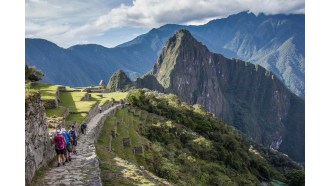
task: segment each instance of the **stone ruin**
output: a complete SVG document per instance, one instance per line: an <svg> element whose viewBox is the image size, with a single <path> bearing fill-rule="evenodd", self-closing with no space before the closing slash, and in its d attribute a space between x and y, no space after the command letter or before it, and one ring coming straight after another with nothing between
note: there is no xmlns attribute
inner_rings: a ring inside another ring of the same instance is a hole
<svg viewBox="0 0 330 186"><path fill-rule="evenodd" d="M101 86L104 90L105 88L105 84L103 80L101 80L99 84L99 86Z"/></svg>
<svg viewBox="0 0 330 186"><path fill-rule="evenodd" d="M66 91L66 87L64 86L59 86L58 89L58 91L63 92L61 91Z"/></svg>
<svg viewBox="0 0 330 186"><path fill-rule="evenodd" d="M87 101L91 98L91 94L87 93L79 100L82 101Z"/></svg>
<svg viewBox="0 0 330 186"><path fill-rule="evenodd" d="M141 146L137 146L133 147L133 154L143 154L144 152L144 148L142 144Z"/></svg>
<svg viewBox="0 0 330 186"><path fill-rule="evenodd" d="M123 146L126 147L130 147L131 146L131 142L130 138L123 138Z"/></svg>

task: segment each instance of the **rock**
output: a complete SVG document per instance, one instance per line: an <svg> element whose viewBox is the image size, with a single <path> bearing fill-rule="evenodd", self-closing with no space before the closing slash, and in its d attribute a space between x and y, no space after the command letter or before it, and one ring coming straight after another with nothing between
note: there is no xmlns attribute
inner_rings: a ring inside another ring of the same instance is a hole
<svg viewBox="0 0 330 186"><path fill-rule="evenodd" d="M34 93L30 95L25 99L25 109L26 113L25 118L25 181L27 184L30 183L36 171L41 167L45 165L54 157L55 153L54 147L51 142L49 138L48 129L46 122L45 108L42 104L40 94L38 93Z"/></svg>

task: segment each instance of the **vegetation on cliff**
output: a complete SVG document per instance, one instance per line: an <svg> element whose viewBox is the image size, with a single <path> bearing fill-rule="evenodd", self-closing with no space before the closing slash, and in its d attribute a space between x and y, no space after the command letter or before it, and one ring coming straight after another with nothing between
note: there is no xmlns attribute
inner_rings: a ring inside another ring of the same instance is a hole
<svg viewBox="0 0 330 186"><path fill-rule="evenodd" d="M201 105L190 105L179 100L177 96L170 94L170 95L139 89L129 91L127 100L132 106L127 109L123 109L115 117L109 118L104 127L108 130L99 139L98 143L103 149L111 152L102 151L101 160L101 169L107 171L106 175L116 170L106 163L111 157L118 156L138 165L142 165L148 170L159 176L179 185L215 185L219 184L232 185L238 184L253 185L261 181L270 181L274 179L286 181L285 173L289 170L296 169L301 169L297 164L282 154L262 147L249 140L242 134L234 128L217 119L210 113L205 111ZM133 154L131 148L126 148L122 146L122 139L126 137L130 137L132 146L141 145L145 146L145 152L142 154ZM118 137L114 138L109 143L109 137L117 122L121 122L117 127ZM113 183L108 179L109 183Z"/></svg>

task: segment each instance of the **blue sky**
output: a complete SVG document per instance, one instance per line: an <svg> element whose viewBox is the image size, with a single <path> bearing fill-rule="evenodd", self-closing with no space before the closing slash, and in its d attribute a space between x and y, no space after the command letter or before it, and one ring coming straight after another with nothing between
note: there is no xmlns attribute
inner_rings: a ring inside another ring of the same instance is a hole
<svg viewBox="0 0 330 186"><path fill-rule="evenodd" d="M108 47L113 47L124 42L131 40L137 36L147 32L152 28L156 28L168 23L196 25L204 24L213 19L226 17L229 15L248 10L256 14L263 12L267 14L288 13L305 13L305 4L304 0L220 0L130 0L60 0L25 0L25 37L34 38L41 38L49 40L62 47L66 48L76 44L82 44L93 43L102 45Z"/></svg>

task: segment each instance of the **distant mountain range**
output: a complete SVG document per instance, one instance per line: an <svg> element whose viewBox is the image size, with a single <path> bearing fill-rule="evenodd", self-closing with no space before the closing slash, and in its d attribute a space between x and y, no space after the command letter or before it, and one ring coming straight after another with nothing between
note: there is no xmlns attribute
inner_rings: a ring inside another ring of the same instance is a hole
<svg viewBox="0 0 330 186"><path fill-rule="evenodd" d="M297 161L304 162L304 130L304 117L305 115L303 99L290 92L280 80L271 72L258 65L253 64L236 59L228 59L221 55L210 52L206 46L199 42L186 30L179 30L169 40L165 45L158 58L156 63L151 71L143 77L138 79L134 82L126 81L127 78L121 70L113 75L109 83L114 91L118 90L122 90L126 87L146 88L166 93L172 93L178 96L181 100L191 104L200 104L208 111L215 114L216 117L234 126L239 129L257 142L286 153L292 158Z"/></svg>
<svg viewBox="0 0 330 186"><path fill-rule="evenodd" d="M297 95L304 97L305 91L304 84L305 74L305 15L268 15L260 14L257 16L252 13L243 12L238 14L232 15L226 18L214 20L204 25L198 26L188 26L169 24L150 31L128 42L113 48L108 48L98 45L77 45L64 49L48 41L40 39L26 39L26 64L33 65L42 70L46 74L44 81L51 83L63 84L73 86L82 86L96 84L102 79L105 80L118 69L123 69L132 80L144 74L153 67L159 53L167 40L179 29L186 29L190 31L195 38L203 43L213 52L219 53L229 58L237 58L260 65L271 71L293 91Z"/></svg>

